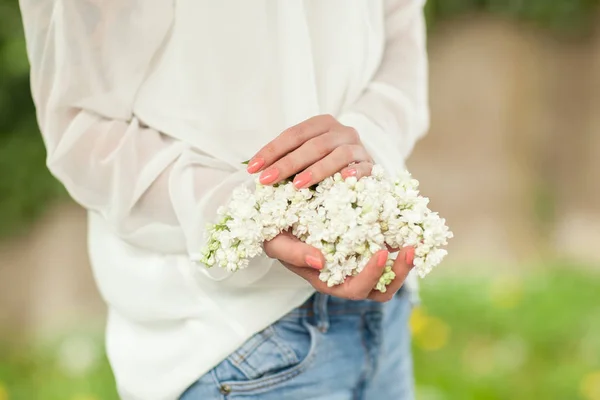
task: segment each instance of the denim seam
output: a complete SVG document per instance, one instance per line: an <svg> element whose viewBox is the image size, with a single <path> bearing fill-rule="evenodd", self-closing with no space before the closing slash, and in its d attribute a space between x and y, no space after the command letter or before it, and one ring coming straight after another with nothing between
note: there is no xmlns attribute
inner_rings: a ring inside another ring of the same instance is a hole
<svg viewBox="0 0 600 400"><path fill-rule="evenodd" d="M318 338L319 333L307 322L303 320L303 325L306 326L310 333L311 337L311 344L308 355L297 365L287 370L277 374L255 380L245 381L225 381L221 384L226 384L231 387L232 392L243 393L249 394L248 393L261 390L266 388L275 386L291 379L299 375L308 369L316 357L317 352Z"/></svg>
<svg viewBox="0 0 600 400"><path fill-rule="evenodd" d="M277 331L276 327L273 328L274 333L271 337L271 341L275 344L282 354L290 364L296 364L301 362L295 352L287 345L285 343L279 335Z"/></svg>
<svg viewBox="0 0 600 400"><path fill-rule="evenodd" d="M372 379L377 370L379 362L379 358L381 353L382 341L382 328L384 315L380 312L376 312L374 313L369 313L365 314L366 326L371 336L371 348L369 349L371 354L370 359L370 372L366 379L368 380Z"/></svg>
<svg viewBox="0 0 600 400"><path fill-rule="evenodd" d="M353 308L347 308L335 310L330 309L326 312L328 316L337 315L360 314L370 311L378 311L379 309L378 307L364 306ZM311 310L297 310L289 313L286 317L292 317L296 318L307 317L314 317L315 313Z"/></svg>
<svg viewBox="0 0 600 400"><path fill-rule="evenodd" d="M272 326L270 326L258 334L262 337L254 342L249 348L245 348L244 345L236 351L230 355L229 360L237 367L241 367L241 365L246 359L250 355L261 345L274 335L274 332Z"/></svg>
<svg viewBox="0 0 600 400"><path fill-rule="evenodd" d="M215 383L217 392L221 393L220 392L221 384L217 378L215 369L212 369L210 373L213 381ZM225 396L221 394L220 398L222 399L220 400L226 400L226 398Z"/></svg>
<svg viewBox="0 0 600 400"><path fill-rule="evenodd" d="M364 351L365 361L360 377L353 396L357 400L362 399L366 383L366 379L368 374L369 362L370 356L366 339L365 334L366 325L365 320L365 313L360 313L360 324L359 328L361 336L361 345Z"/></svg>
<svg viewBox="0 0 600 400"><path fill-rule="evenodd" d="M322 332L326 332L329 329L328 304L330 297L329 295L321 294L315 298L315 313L317 325L318 329Z"/></svg>

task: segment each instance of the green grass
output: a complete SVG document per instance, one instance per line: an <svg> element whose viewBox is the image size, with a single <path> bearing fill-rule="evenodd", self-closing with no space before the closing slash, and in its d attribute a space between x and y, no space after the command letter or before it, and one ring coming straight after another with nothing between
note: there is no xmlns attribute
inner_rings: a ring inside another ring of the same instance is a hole
<svg viewBox="0 0 600 400"><path fill-rule="evenodd" d="M413 331L418 394L420 400L524 400L547 399L568 400L579 399L600 400L600 275L563 268L535 274L526 278L508 275L494 278L465 278L433 275L424 281L422 290L423 306L415 310L411 324ZM112 376L103 353L100 338L92 336L74 336L61 345L51 345L36 349L21 347L0 351L0 400L106 400L117 399ZM65 367L61 361L67 354L75 354L81 365Z"/></svg>
<svg viewBox="0 0 600 400"><path fill-rule="evenodd" d="M118 399L113 376L105 356L101 339L96 335L87 335L81 337L67 338L54 346L33 348L22 347L0 350L0 400L101 400ZM66 363L65 360L70 358L78 361L73 363Z"/></svg>
<svg viewBox="0 0 600 400"><path fill-rule="evenodd" d="M496 400L504 399L519 400L547 399L568 400L586 398L590 400L600 400L600 281L600 275L577 273L565 268L525 278L509 276L503 278L464 281L432 280L424 288L424 308L414 313L412 324L414 333L415 361L419 389L423 400L461 399Z"/></svg>

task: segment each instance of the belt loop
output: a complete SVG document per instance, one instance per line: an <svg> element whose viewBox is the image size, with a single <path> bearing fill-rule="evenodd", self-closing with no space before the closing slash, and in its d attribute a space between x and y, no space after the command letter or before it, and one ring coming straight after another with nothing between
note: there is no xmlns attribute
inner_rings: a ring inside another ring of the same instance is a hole
<svg viewBox="0 0 600 400"><path fill-rule="evenodd" d="M329 298L329 295L324 294L320 293L316 293L313 305L314 306L314 310L316 325L320 332L325 333L329 330L329 319L327 307Z"/></svg>

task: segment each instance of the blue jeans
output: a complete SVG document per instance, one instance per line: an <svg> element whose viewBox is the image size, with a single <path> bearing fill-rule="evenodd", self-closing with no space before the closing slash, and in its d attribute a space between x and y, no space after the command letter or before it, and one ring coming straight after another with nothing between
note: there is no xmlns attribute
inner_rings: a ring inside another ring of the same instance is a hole
<svg viewBox="0 0 600 400"><path fill-rule="evenodd" d="M414 385L408 321L411 310L410 295L403 287L391 302L382 304L370 301L349 301L316 293L305 303L250 339L229 357L192 385L182 396L181 400L227 400L231 399L290 400L414 400Z"/></svg>

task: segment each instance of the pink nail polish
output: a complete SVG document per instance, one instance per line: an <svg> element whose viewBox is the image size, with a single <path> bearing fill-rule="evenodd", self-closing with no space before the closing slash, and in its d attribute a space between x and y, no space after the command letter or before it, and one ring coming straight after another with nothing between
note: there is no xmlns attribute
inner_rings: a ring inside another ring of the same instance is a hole
<svg viewBox="0 0 600 400"><path fill-rule="evenodd" d="M298 175L297 175L293 181L294 186L298 189L303 188L309 184L311 182L312 178L312 173L309 171L305 171Z"/></svg>
<svg viewBox="0 0 600 400"><path fill-rule="evenodd" d="M386 251L381 251L378 255L377 264L380 268L381 267L385 266L387 259L389 253Z"/></svg>
<svg viewBox="0 0 600 400"><path fill-rule="evenodd" d="M278 177L279 175L279 171L275 168L270 168L268 169L262 173L259 179L260 183L266 185L273 183Z"/></svg>
<svg viewBox="0 0 600 400"><path fill-rule="evenodd" d="M357 170L355 169L350 169L346 170L344 175L345 175L346 178L349 177L358 175L357 174Z"/></svg>
<svg viewBox="0 0 600 400"><path fill-rule="evenodd" d="M260 158L253 159L249 164L247 168L247 172L252 173L259 171L261 167L265 164L265 160L259 157Z"/></svg>
<svg viewBox="0 0 600 400"><path fill-rule="evenodd" d="M413 265L414 258L414 254L415 252L414 248L409 248L406 253L405 256L405 260L408 265L411 266Z"/></svg>
<svg viewBox="0 0 600 400"><path fill-rule="evenodd" d="M317 257L311 255L308 255L305 257L305 261L308 265L309 266L315 269L320 270L323 268L322 261Z"/></svg>

